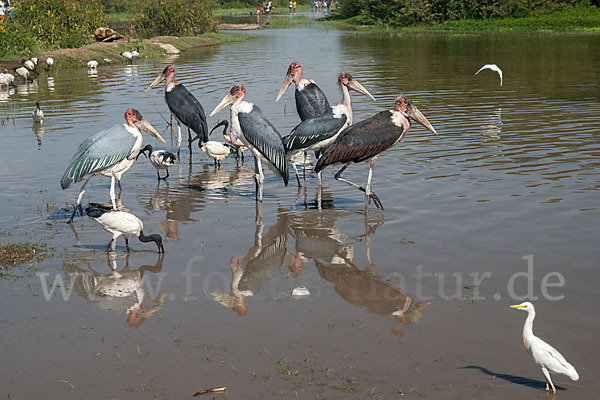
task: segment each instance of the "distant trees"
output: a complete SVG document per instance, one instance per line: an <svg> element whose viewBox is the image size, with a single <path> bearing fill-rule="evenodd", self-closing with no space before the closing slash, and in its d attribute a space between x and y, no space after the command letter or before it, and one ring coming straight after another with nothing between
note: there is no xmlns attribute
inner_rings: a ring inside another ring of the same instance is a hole
<svg viewBox="0 0 600 400"><path fill-rule="evenodd" d="M444 22L449 20L498 18L513 17L522 17L530 15L534 12L548 12L578 5L590 5L592 0L338 0L338 13L339 18L355 18L356 22L363 24L379 24L402 25L429 24ZM596 5L598 0L593 0Z"/></svg>

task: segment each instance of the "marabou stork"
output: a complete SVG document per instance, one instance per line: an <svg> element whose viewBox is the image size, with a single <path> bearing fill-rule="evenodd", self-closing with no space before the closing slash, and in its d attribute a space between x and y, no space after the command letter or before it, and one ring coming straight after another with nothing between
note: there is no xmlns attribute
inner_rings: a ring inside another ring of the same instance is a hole
<svg viewBox="0 0 600 400"><path fill-rule="evenodd" d="M151 163L155 168L157 173L158 180L165 180L169 177L169 173L168 168L174 165L175 160L177 159L175 155L165 150L154 150L150 144L148 144L143 148L141 149L139 154L136 157L136 161L142 153L148 158L149 158ZM159 170L163 169L167 172L165 177L161 178Z"/></svg>
<svg viewBox="0 0 600 400"><path fill-rule="evenodd" d="M365 211L372 198L377 207L383 209L380 199L370 188L374 164L379 154L391 148L402 139L411 126L411 119L421 124L433 133L438 134L423 114L405 96L398 96L395 101L394 109L383 111L365 120L359 122L345 129L325 151L315 166L315 171L320 172L329 165L343 163L343 167L334 175L335 179L350 185L365 192ZM366 188L341 178L341 175L351 162L356 163L369 160L370 166Z"/></svg>
<svg viewBox="0 0 600 400"><path fill-rule="evenodd" d="M116 240L119 236L123 236L125 240L127 253L130 252L128 241L128 237L137 237L142 242L155 242L158 248L158 253L164 253L164 249L161 236L157 234L144 235L143 230L143 224L141 220L133 214L127 212L102 209L95 209L88 211L88 215L94 218L105 230L113 235L106 247L107 255L111 250L115 250Z"/></svg>
<svg viewBox="0 0 600 400"><path fill-rule="evenodd" d="M223 137L226 143L230 145L235 147L236 155L236 160L240 155L241 152L241 156L242 164L244 161L244 156L243 152L248 149L247 148L240 139L235 136L231 130L229 133L227 131L229 124L227 120L223 120L214 126L209 133L209 137L212 133L212 132L220 126L224 126L223 131Z"/></svg>
<svg viewBox="0 0 600 400"><path fill-rule="evenodd" d="M73 213L68 222L72 222L76 211L80 206L86 185L94 175L110 173L111 177L111 187L110 192L113 208L117 209L116 204L114 186L116 176L118 172L130 167L141 149L143 141L141 130L145 131L162 142L166 143L159 133L147 122L137 110L129 108L124 115L126 121L125 125L117 125L94 135L82 142L70 162L61 180L61 186L64 190L74 183L84 180Z"/></svg>
<svg viewBox="0 0 600 400"><path fill-rule="evenodd" d="M34 111L32 113L32 117L34 121L34 122L39 123L43 122L44 114L40 107L39 102L40 101L36 101L36 107Z"/></svg>
<svg viewBox="0 0 600 400"><path fill-rule="evenodd" d="M342 92L342 102L337 104L327 112L314 118L304 120L293 129L288 136L284 138L285 145L288 158L291 162L297 179L298 186L301 186L300 181L295 162L293 161L298 153L303 152L306 158L306 152L312 150L318 154L333 142L341 131L352 124L352 117L351 98L349 89L356 91L374 100L376 99L356 80L349 73L343 72L338 77L338 82ZM319 185L321 184L321 175L319 171L318 177Z"/></svg>
<svg viewBox="0 0 600 400"><path fill-rule="evenodd" d="M162 71L146 90L147 91L153 88L165 79L165 99L168 107L172 115L176 118L178 125L178 141L177 143L178 155L182 139L181 136L181 124L186 125L188 132L188 145L191 155L191 150L193 141L199 138L203 142L208 141L208 127L204 110L202 106L192 93L187 90L184 85L175 81L176 70L173 65L169 65ZM190 128L196 133L196 137L192 139L191 136Z"/></svg>
<svg viewBox="0 0 600 400"><path fill-rule="evenodd" d="M249 102L243 101L246 92L244 86L238 85L232 87L230 91L215 108L209 116L212 116L230 104L230 117L233 134L243 142L254 154L255 166L256 200L262 202L264 176L261 161L265 162L274 172L282 177L285 185L287 186L289 177L287 162L284 145L281 136L274 126L266 119L259 107Z"/></svg>
<svg viewBox="0 0 600 400"><path fill-rule="evenodd" d="M91 60L87 62L87 66L89 70L95 69L97 68L99 64L98 62L94 60Z"/></svg>
<svg viewBox="0 0 600 400"><path fill-rule="evenodd" d="M295 92L296 109L302 121L309 119L314 118L330 111L331 107L324 93L314 81L303 78L302 71L302 65L297 62L292 62L289 67L277 97L276 102L280 99L292 82L294 82L296 87Z"/></svg>

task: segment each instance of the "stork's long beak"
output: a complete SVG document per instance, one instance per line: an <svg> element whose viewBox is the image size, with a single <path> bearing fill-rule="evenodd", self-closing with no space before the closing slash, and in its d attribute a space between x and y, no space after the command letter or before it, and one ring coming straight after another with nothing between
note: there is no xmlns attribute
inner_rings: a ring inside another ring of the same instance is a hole
<svg viewBox="0 0 600 400"><path fill-rule="evenodd" d="M165 80L166 76L162 71L149 86L149 87L144 90L147 91L148 91L152 89L164 80Z"/></svg>
<svg viewBox="0 0 600 400"><path fill-rule="evenodd" d="M375 102L375 98L359 83L356 79L351 79L353 80L349 80L347 86L352 89L370 98Z"/></svg>
<svg viewBox="0 0 600 400"><path fill-rule="evenodd" d="M162 137L152 126L149 122L144 119L140 120L142 121L135 121L134 123L138 129L143 130L163 143L167 143L166 142Z"/></svg>
<svg viewBox="0 0 600 400"><path fill-rule="evenodd" d="M511 305L510 308L521 309L527 308L525 306L519 305Z"/></svg>
<svg viewBox="0 0 600 400"><path fill-rule="evenodd" d="M413 119L422 125L436 135L437 135L437 133L433 126L431 124L427 119L414 105L409 105L407 109L406 113Z"/></svg>
<svg viewBox="0 0 600 400"><path fill-rule="evenodd" d="M215 108L211 113L210 116L212 116L227 106L233 104L237 99L238 98L230 93L229 92Z"/></svg>
<svg viewBox="0 0 600 400"><path fill-rule="evenodd" d="M280 99L287 89L291 84L293 80L293 78L291 74L289 73L287 73L285 77L281 87L278 95L276 99L276 102Z"/></svg>

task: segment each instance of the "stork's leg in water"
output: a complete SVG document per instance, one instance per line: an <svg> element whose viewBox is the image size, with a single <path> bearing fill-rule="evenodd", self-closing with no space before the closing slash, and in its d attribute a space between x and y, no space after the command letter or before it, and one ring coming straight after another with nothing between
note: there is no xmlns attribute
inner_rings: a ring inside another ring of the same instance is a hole
<svg viewBox="0 0 600 400"><path fill-rule="evenodd" d="M85 180L85 181L80 190L80 192L78 196L77 202L75 206L72 214L69 220L68 219L68 223L72 223L77 210L78 209L82 210L81 211L82 216L83 215L83 211L81 205L81 201L83 196L85 192L86 185L87 185L91 177L90 177Z"/></svg>
<svg viewBox="0 0 600 400"><path fill-rule="evenodd" d="M193 141L191 135L191 131L189 127L187 127L188 139L188 148L190 153L190 157L192 154L192 145Z"/></svg>
<svg viewBox="0 0 600 400"><path fill-rule="evenodd" d="M262 165L259 156L255 155L254 157L255 163L255 171L256 193L256 200L262 202L263 192L263 187L264 177L262 169Z"/></svg>
<svg viewBox="0 0 600 400"><path fill-rule="evenodd" d="M297 169L297 167L293 159L290 160L294 170L297 181L298 187L302 187L301 186L299 175ZM243 153L242 154L243 156Z"/></svg>
<svg viewBox="0 0 600 400"><path fill-rule="evenodd" d="M177 120L177 128L178 132L177 141L177 156L179 159L180 152L180 148L182 140L181 132L181 128L179 120Z"/></svg>
<svg viewBox="0 0 600 400"><path fill-rule="evenodd" d="M345 183L362 191L366 193L366 189L354 183L344 179L340 177L343 172L348 166L351 163L349 162L342 167L334 176L334 179ZM373 192L371 192L369 187L369 190L368 198L372 199L377 207L383 209L382 203L377 195ZM371 169L374 162L372 159Z"/></svg>
<svg viewBox="0 0 600 400"><path fill-rule="evenodd" d="M113 210L118 211L116 203L115 186L115 181L116 179L114 173L115 172L111 173L111 182L110 195L113 208Z"/></svg>

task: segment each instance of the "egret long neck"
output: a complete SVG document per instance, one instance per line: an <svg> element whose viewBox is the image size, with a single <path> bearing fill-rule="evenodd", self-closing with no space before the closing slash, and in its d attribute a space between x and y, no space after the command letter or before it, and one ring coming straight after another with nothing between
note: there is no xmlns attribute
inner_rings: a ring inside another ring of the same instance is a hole
<svg viewBox="0 0 600 400"><path fill-rule="evenodd" d="M528 312L528 316L525 322L523 329L523 342L526 349L529 350L529 348L530 344L535 336L534 337L533 330L533 322L535 318L535 310L534 312L533 310Z"/></svg>

